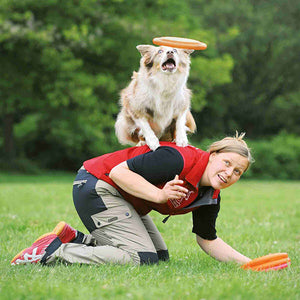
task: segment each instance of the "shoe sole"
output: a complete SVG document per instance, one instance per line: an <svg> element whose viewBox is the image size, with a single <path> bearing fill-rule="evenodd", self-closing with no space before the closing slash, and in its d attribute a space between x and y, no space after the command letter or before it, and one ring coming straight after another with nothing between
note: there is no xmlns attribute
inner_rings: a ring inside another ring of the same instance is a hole
<svg viewBox="0 0 300 300"><path fill-rule="evenodd" d="M66 222L62 221L60 222L59 222L53 230L52 233L56 234L58 236L61 234L64 229L65 225L66 227Z"/></svg>
<svg viewBox="0 0 300 300"><path fill-rule="evenodd" d="M11 264L20 256L24 253L24 251L28 249L29 248L31 247L26 247L28 248L25 248L20 252L11 260ZM53 232L48 233L44 234L43 235L38 238L38 239L33 242L33 244L37 242L43 238L49 235L53 235Z"/></svg>

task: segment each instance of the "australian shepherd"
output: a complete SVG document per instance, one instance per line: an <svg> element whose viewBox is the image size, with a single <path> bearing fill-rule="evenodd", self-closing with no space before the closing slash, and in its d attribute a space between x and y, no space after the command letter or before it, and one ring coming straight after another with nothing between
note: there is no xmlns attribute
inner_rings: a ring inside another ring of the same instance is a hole
<svg viewBox="0 0 300 300"><path fill-rule="evenodd" d="M197 127L190 111L190 106L191 92L186 85L189 74L190 64L190 55L193 51L162 46L158 47L150 45L140 45L136 47L141 54L140 67L138 72L134 72L130 83L126 88L121 91L121 96L120 103L122 108L117 118L115 125L116 134L120 143L125 144L147 144L152 151L159 147L159 141L175 141L178 146L184 147L188 145L187 132L194 132Z"/></svg>

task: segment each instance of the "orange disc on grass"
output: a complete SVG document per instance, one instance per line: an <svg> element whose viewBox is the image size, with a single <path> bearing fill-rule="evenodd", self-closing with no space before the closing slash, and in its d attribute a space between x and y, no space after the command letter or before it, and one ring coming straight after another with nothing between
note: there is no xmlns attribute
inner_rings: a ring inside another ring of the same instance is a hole
<svg viewBox="0 0 300 300"><path fill-rule="evenodd" d="M268 262L267 262L263 264L253 267L250 269L257 271L262 271L273 270L285 268L289 266L290 264L290 258L285 258L277 260Z"/></svg>
<svg viewBox="0 0 300 300"><path fill-rule="evenodd" d="M200 50L204 50L208 47L207 46L206 44L196 40L186 38L172 37L158 37L153 39L153 44L157 45L173 47L178 48L187 49Z"/></svg>
<svg viewBox="0 0 300 300"><path fill-rule="evenodd" d="M289 258L287 253L273 253L275 254L271 254L254 259L247 263L241 266L242 269L251 269L256 271L271 270L276 270L284 268L289 266L290 264L290 258Z"/></svg>

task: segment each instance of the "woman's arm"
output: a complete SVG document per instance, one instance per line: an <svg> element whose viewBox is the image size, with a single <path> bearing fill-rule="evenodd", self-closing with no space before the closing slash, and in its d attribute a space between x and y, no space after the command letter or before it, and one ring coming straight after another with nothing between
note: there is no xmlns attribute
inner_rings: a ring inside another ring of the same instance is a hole
<svg viewBox="0 0 300 300"><path fill-rule="evenodd" d="M174 179L166 183L162 190L161 189L152 184L138 174L130 170L126 162L122 162L111 170L109 177L121 188L128 193L140 198L153 202L158 203L165 203L169 199L180 199L181 197L185 197L188 190L179 184L183 184L183 181L178 179L178 175L176 175Z"/></svg>
<svg viewBox="0 0 300 300"><path fill-rule="evenodd" d="M249 262L251 259L243 255L235 250L221 239L219 238L214 239L216 240L207 240L203 239L197 235L196 234L197 242L199 245L207 254L216 259L223 262L228 262L233 261L242 264Z"/></svg>

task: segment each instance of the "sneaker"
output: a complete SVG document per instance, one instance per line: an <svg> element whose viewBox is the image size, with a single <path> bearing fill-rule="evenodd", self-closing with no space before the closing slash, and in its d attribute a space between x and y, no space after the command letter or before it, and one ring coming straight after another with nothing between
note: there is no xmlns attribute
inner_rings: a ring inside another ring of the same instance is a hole
<svg viewBox="0 0 300 300"><path fill-rule="evenodd" d="M38 238L30 247L23 250L12 259L11 264L12 265L35 263L42 262L40 263L45 264L46 260L54 251L60 247L61 243L61 242L55 233L46 233Z"/></svg>
<svg viewBox="0 0 300 300"><path fill-rule="evenodd" d="M77 230L71 227L70 225L63 221L60 221L53 230L52 232L58 236L62 243L68 243L74 240L77 236Z"/></svg>

